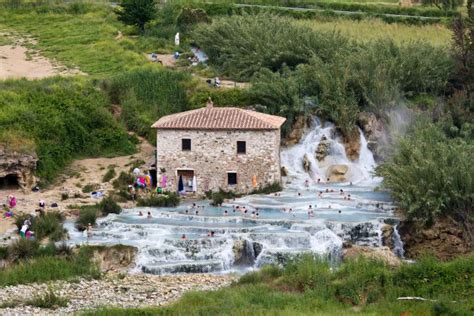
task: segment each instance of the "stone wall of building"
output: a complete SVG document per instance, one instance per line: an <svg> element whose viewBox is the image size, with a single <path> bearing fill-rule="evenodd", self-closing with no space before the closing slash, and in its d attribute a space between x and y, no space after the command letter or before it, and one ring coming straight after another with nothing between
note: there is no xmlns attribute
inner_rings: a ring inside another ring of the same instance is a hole
<svg viewBox="0 0 474 316"><path fill-rule="evenodd" d="M250 131L240 130L233 131L221 130L175 130L157 129L157 169L159 173L161 168L165 168L168 181L167 190L173 191L177 190L178 182L177 169L192 169L197 179L197 193L201 194L208 190L216 191L220 188L243 193L247 193L253 190L251 177L256 176L258 187L275 182L281 182L280 157L280 130L254 130ZM237 185L228 185L227 172L237 172ZM191 138L191 151L182 151L182 138ZM246 154L237 154L237 141L246 141Z"/></svg>

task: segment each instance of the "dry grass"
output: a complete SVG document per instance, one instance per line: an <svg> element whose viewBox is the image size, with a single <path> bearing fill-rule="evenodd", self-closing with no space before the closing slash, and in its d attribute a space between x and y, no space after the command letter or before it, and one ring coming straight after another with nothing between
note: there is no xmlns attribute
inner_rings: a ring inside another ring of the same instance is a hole
<svg viewBox="0 0 474 316"><path fill-rule="evenodd" d="M436 46L446 46L450 45L451 37L451 32L446 26L438 24L418 26L394 23L389 24L377 19L356 21L343 19L328 21L306 20L294 20L296 24L308 26L318 31L323 31L334 30L338 31L352 39L363 42L375 39L391 38L398 43L410 41L415 41L419 40L428 42Z"/></svg>

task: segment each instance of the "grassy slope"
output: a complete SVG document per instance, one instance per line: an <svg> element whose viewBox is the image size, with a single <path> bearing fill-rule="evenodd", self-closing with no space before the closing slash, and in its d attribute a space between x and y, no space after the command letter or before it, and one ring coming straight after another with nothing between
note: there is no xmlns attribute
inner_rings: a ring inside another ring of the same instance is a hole
<svg viewBox="0 0 474 316"><path fill-rule="evenodd" d="M103 309L86 314L89 315L273 315L400 315L404 313L411 315L470 315L474 310L474 303L471 299L474 292L474 255L446 263L441 263L428 258L414 264L408 264L396 269L392 269L379 262L357 260L345 262L336 271L331 271L325 262L316 261L310 257L304 257L300 262L288 264L285 269L267 267L258 272L248 274L241 278L238 284L213 292L195 292L189 293L175 303L161 308L133 309ZM435 302L403 301L396 300L401 296L421 296L425 298L436 300Z"/></svg>
<svg viewBox="0 0 474 316"><path fill-rule="evenodd" d="M88 13L75 15L61 13L57 14L20 13L6 10L0 14L0 31L15 31L35 37L39 41L33 47L38 49L47 57L56 59L70 67L79 67L82 71L92 75L105 76L135 67L148 64L142 52L153 49L155 51L158 45L150 38L127 38L120 40L115 39L120 29L123 33L126 28L118 22L110 7L96 6L96 10ZM370 20L356 21L341 19L331 21L322 21L308 20L295 22L309 25L317 30L339 30L343 34L351 38L364 41L376 38L385 37L393 38L397 42L419 39L425 40L435 45L448 45L450 37L450 32L446 27L439 25L413 26L397 24L388 24L378 20Z"/></svg>
<svg viewBox="0 0 474 316"><path fill-rule="evenodd" d="M134 41L128 40L115 40L119 30L124 30L123 25L118 22L109 8L97 6L95 11L84 14L54 14L50 13L40 14L34 12L22 13L6 10L0 13L0 31L15 31L33 36L39 41L32 47L38 49L47 57L56 59L69 67L79 67L82 71L91 75L103 76L146 64L146 58L135 50Z"/></svg>

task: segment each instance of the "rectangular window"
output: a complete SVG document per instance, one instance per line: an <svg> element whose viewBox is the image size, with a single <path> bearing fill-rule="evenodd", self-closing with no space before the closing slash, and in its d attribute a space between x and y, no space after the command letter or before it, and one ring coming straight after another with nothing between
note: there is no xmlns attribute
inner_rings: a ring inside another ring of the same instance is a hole
<svg viewBox="0 0 474 316"><path fill-rule="evenodd" d="M244 141L237 141L237 154L246 154L246 142Z"/></svg>
<svg viewBox="0 0 474 316"><path fill-rule="evenodd" d="M191 139L182 139L182 151L190 151L191 149Z"/></svg>
<svg viewBox="0 0 474 316"><path fill-rule="evenodd" d="M228 185L236 185L237 183L237 173L233 172L229 172L228 175Z"/></svg>

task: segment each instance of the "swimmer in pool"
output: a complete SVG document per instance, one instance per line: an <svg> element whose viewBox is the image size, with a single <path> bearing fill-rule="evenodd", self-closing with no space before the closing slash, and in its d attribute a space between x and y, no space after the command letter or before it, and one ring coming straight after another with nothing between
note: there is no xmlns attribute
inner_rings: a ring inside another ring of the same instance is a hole
<svg viewBox="0 0 474 316"><path fill-rule="evenodd" d="M224 212L224 216L227 216L228 215L228 211L226 209Z"/></svg>
<svg viewBox="0 0 474 316"><path fill-rule="evenodd" d="M139 211L138 216L143 216L143 215L142 211Z"/></svg>
<svg viewBox="0 0 474 316"><path fill-rule="evenodd" d="M152 217L150 210L147 214L147 218L152 218Z"/></svg>

